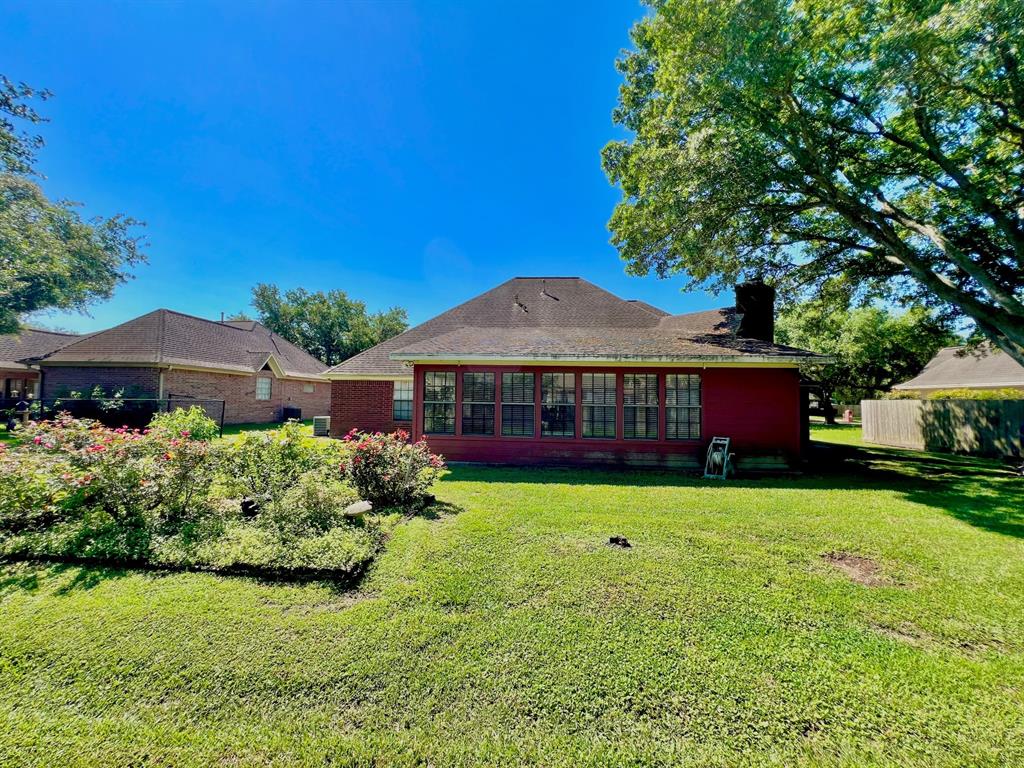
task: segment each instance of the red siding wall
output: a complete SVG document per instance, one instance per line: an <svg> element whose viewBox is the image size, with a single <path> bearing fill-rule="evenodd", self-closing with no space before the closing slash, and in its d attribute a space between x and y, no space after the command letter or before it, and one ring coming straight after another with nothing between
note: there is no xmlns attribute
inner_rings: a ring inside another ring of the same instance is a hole
<svg viewBox="0 0 1024 768"><path fill-rule="evenodd" d="M341 437L353 429L371 432L390 432L401 429L411 432L413 426L411 421L396 421L392 418L393 412L393 381L350 381L334 380L331 385L331 436Z"/></svg>
<svg viewBox="0 0 1024 768"><path fill-rule="evenodd" d="M582 410L577 392L577 438L538 437L462 436L459 411L456 407L456 435L426 435L431 448L452 461L519 464L606 464L702 468L708 443L713 436L731 437L739 469L775 469L795 466L800 456L800 400L799 379L796 369L768 368L638 368L475 366L415 366L414 436L422 434L423 372L428 370L493 371L497 374L498 403L495 411L500 412L500 373L516 371L534 371L538 383L542 372L575 372L578 387L581 372L614 372L618 374L618 440L581 438ZM660 440L622 440L622 376L623 372L660 374L661 397ZM699 373L702 377L702 438L696 441L665 440L664 377L665 373ZM461 392L461 374L456 381Z"/></svg>

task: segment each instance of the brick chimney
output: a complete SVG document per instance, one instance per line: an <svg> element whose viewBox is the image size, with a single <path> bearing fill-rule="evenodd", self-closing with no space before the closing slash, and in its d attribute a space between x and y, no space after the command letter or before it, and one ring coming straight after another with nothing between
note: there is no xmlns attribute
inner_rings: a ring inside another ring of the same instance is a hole
<svg viewBox="0 0 1024 768"><path fill-rule="evenodd" d="M737 336L765 341L770 343L774 341L774 308L776 293L775 288L760 281L751 281L735 284L735 303L739 321Z"/></svg>

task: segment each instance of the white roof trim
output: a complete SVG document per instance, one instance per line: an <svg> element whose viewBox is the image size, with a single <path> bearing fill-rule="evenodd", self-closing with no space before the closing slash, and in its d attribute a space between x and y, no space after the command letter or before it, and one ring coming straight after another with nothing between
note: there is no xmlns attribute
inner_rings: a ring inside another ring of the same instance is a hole
<svg viewBox="0 0 1024 768"><path fill-rule="evenodd" d="M521 364L550 362L565 363L575 362L612 365L619 364L660 364L703 365L717 363L726 363L740 365L795 365L801 362L813 362L819 364L833 362L831 357L810 354L806 355L647 355L593 356L565 354L527 355L502 356L490 354L425 353L407 354L396 352L389 355L392 360L420 363L435 363L441 361L461 361Z"/></svg>
<svg viewBox="0 0 1024 768"><path fill-rule="evenodd" d="M351 381L412 381L413 377L411 372L408 374L366 374L333 372L326 372L323 377L330 380Z"/></svg>

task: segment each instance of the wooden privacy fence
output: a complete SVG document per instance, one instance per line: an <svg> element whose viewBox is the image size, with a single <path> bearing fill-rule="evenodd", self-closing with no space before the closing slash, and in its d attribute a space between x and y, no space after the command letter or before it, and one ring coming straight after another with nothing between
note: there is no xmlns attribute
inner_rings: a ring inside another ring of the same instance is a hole
<svg viewBox="0 0 1024 768"><path fill-rule="evenodd" d="M866 400L861 402L863 435L865 442L927 451L961 453L993 457L1020 456L1024 453L1024 400Z"/></svg>

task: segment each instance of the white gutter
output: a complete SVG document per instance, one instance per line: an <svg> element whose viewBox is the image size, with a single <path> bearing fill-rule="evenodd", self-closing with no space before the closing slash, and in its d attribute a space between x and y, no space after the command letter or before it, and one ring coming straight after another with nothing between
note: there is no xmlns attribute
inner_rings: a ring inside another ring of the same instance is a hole
<svg viewBox="0 0 1024 768"><path fill-rule="evenodd" d="M635 355L601 356L562 354L499 356L491 354L464 354L442 353L404 354L395 352L388 357L393 360L419 363L424 362L490 362L502 364L523 364L547 362L602 364L667 364L690 365L726 364L739 365L793 365L803 362L822 364L835 362L831 357L809 353L804 355L690 355L686 356L658 355Z"/></svg>

